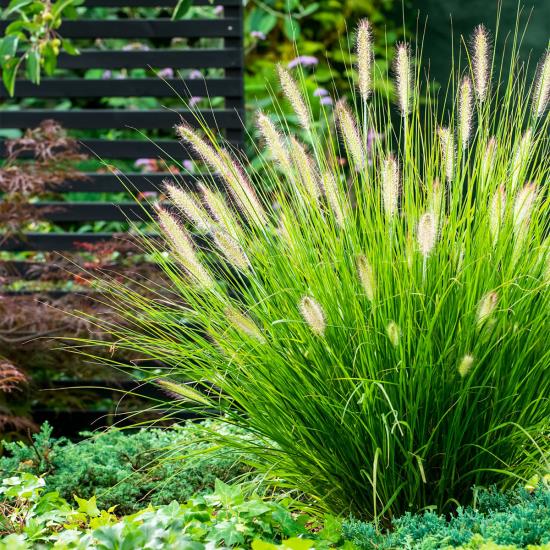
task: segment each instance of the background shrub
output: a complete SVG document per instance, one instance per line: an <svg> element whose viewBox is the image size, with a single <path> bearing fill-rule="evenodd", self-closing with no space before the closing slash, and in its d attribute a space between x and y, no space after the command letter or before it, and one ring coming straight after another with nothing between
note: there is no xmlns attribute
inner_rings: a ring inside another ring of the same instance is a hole
<svg viewBox="0 0 550 550"><path fill-rule="evenodd" d="M6 455L0 458L0 476L9 477L24 472L46 476L46 490L58 491L63 498L71 501L74 494L87 499L95 495L99 506L106 509L116 504L119 513L131 513L144 507L144 502L156 505L167 504L173 500L184 502L196 494L212 491L216 479L229 481L249 473L250 469L243 464L238 454L227 449L213 449L212 444L205 440L205 430L214 431L225 436L237 438L245 437L243 431L218 422L209 421L200 426L190 423L184 426L171 429L145 429L127 432L112 430L102 434L84 434L88 438L78 443L74 443L64 438L57 439L52 437L52 428L47 424L43 425L39 434L34 435L32 444L16 443L5 443Z"/></svg>

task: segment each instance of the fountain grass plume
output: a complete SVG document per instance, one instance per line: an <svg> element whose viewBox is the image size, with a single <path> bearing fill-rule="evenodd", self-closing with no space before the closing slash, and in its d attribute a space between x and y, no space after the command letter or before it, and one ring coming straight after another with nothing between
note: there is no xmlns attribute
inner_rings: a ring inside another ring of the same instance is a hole
<svg viewBox="0 0 550 550"><path fill-rule="evenodd" d="M514 52L510 54L511 79L490 81L493 46L486 28L477 27L465 66L454 66L457 86L442 109L442 92L420 79L427 73L414 53L422 49L401 45L396 49L396 106L371 80L370 26L364 22L358 32L358 94L314 120L307 93L285 68L279 67L282 89L302 127L296 135L269 114L258 114L261 154L252 164L216 138L208 127L177 127L185 145L198 157L200 197L189 207L187 195L171 190L168 205L157 211L161 240L144 240L144 245L168 281L150 298L116 280L104 286L102 301L111 303L122 319L118 325L96 320L118 348L144 359L132 367L142 381L159 379L158 370L148 370L146 364L162 365L162 382L202 392L203 402L176 398L170 407L205 413L222 411L224 420L255 433L254 445L225 439L220 444L241 446L272 489L300 493L314 512L349 513L388 524L398 514L434 507L445 513L471 500L471 487L496 484L504 489L548 468L550 419L549 276L549 202L547 185L550 175L549 115L546 106L546 60L533 82L528 82ZM367 151L363 141L367 135L380 136ZM209 215L209 229L202 232L203 214ZM91 356L101 343L94 340L87 351ZM116 356L108 360L111 365L124 365Z"/></svg>

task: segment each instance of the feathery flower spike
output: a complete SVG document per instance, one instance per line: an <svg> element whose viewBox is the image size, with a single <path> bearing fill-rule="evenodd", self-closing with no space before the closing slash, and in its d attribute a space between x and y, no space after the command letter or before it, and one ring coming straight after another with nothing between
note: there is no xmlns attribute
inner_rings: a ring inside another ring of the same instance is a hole
<svg viewBox="0 0 550 550"><path fill-rule="evenodd" d="M250 266L249 260L238 242L228 233L219 229L215 229L213 232L213 238L219 249L231 264L235 267L243 271L248 269Z"/></svg>
<svg viewBox="0 0 550 550"><path fill-rule="evenodd" d="M185 214L186 217L195 224L196 228L202 231L208 231L212 225L212 221L199 203L194 199L192 195L179 187L165 180L165 189L169 197L174 205Z"/></svg>
<svg viewBox="0 0 550 550"><path fill-rule="evenodd" d="M494 291L490 291L482 297L478 305L477 316L477 324L481 325L492 315L496 308L498 303L498 294Z"/></svg>
<svg viewBox="0 0 550 550"><path fill-rule="evenodd" d="M474 358L471 354L466 354L462 359L458 367L458 371L460 376L463 378L468 374L471 369L474 362Z"/></svg>
<svg viewBox="0 0 550 550"><path fill-rule="evenodd" d="M226 316L229 321L237 330L261 343L265 343L265 338L257 326L254 321L234 308L228 308L225 312Z"/></svg>
<svg viewBox="0 0 550 550"><path fill-rule="evenodd" d="M515 191L519 184L523 173L528 163L530 156L532 145L532 133L531 129L526 130L516 148L511 168L511 190Z"/></svg>
<svg viewBox="0 0 550 550"><path fill-rule="evenodd" d="M238 231L238 224L224 198L221 194L210 189L202 183L199 183L198 187L203 197L203 201L214 220L218 223L230 234L235 238L236 238Z"/></svg>
<svg viewBox="0 0 550 550"><path fill-rule="evenodd" d="M382 192L384 209L388 218L392 218L397 212L400 189L400 177L398 164L394 156L391 154L383 161L382 168L382 172L381 176L382 180Z"/></svg>
<svg viewBox="0 0 550 550"><path fill-rule="evenodd" d="M439 127L438 132L441 147L442 159L446 178L449 183L453 180L454 176L455 150L453 133L448 127Z"/></svg>
<svg viewBox="0 0 550 550"><path fill-rule="evenodd" d="M439 178L435 178L433 182L431 192L429 198L429 209L433 214L436 224L436 228L438 228L441 221L441 215L444 208L444 187L440 182Z"/></svg>
<svg viewBox="0 0 550 550"><path fill-rule="evenodd" d="M433 249L436 243L437 233L437 228L435 218L431 212L424 213L419 221L417 231L417 239L420 250L425 259L427 258Z"/></svg>
<svg viewBox="0 0 550 550"><path fill-rule="evenodd" d="M396 57L394 61L394 70L396 78L396 83L398 104L402 115L404 117L408 115L410 111L412 95L412 70L410 56L410 49L408 44L402 43L397 46Z"/></svg>
<svg viewBox="0 0 550 550"><path fill-rule="evenodd" d="M223 150L219 152L210 144L198 136L194 130L185 124L181 124L176 128L180 137L187 142L209 167L221 176L236 199L241 209L249 218L253 222L263 227L267 222L267 216L256 195L250 183L242 171L228 153Z"/></svg>
<svg viewBox="0 0 550 550"><path fill-rule="evenodd" d="M494 194L491 200L489 208L489 227L494 246L496 245L501 226L503 222L506 206L506 194L504 186L502 184Z"/></svg>
<svg viewBox="0 0 550 550"><path fill-rule="evenodd" d="M365 157L361 137L355 120L347 106L344 99L337 101L335 111L335 115L341 135L347 150L350 154L356 169L360 170L364 167Z"/></svg>
<svg viewBox="0 0 550 550"><path fill-rule="evenodd" d="M370 302L373 302L376 289L376 286L373 268L365 255L360 255L357 259L357 267L359 279L362 285L366 295Z"/></svg>
<svg viewBox="0 0 550 550"><path fill-rule="evenodd" d="M311 127L310 112L296 83L288 71L279 64L277 68L280 82L284 93L294 110L300 122L304 129L309 130Z"/></svg>
<svg viewBox="0 0 550 550"><path fill-rule="evenodd" d="M514 229L517 235L521 234L525 229L529 223L534 205L537 197L537 189L535 183L528 183L518 192L514 200L513 219Z"/></svg>
<svg viewBox="0 0 550 550"><path fill-rule="evenodd" d="M472 85L469 77L465 76L461 82L459 92L459 123L461 144L463 149L467 149L471 136L473 108L472 93Z"/></svg>
<svg viewBox="0 0 550 550"><path fill-rule="evenodd" d="M302 316L309 326L313 333L319 336L323 336L326 328L326 322L323 310L319 304L312 298L308 296L304 296L300 302L299 307Z"/></svg>
<svg viewBox="0 0 550 550"><path fill-rule="evenodd" d="M282 137L271 120L263 112L259 112L257 119L257 125L260 132L265 141L268 150L272 158L277 162L287 177L292 173L292 168L289 156Z"/></svg>
<svg viewBox="0 0 550 550"><path fill-rule="evenodd" d="M369 21L363 18L359 23L357 33L356 51L357 55L358 86L360 95L365 102L371 94L372 82L373 49L372 44L372 34Z"/></svg>
<svg viewBox="0 0 550 550"><path fill-rule="evenodd" d="M494 167L494 163L497 150L497 145L495 137L491 137L488 142L483 156L481 161L480 172L480 178L483 185L487 184L490 176Z"/></svg>
<svg viewBox="0 0 550 550"><path fill-rule="evenodd" d="M340 193L337 182L334 176L330 171L323 174L323 187L326 198L335 216L337 224L341 227L344 225L345 218L344 211L342 204L344 200Z"/></svg>
<svg viewBox="0 0 550 550"><path fill-rule="evenodd" d="M391 343L394 347L398 347L401 334L400 327L394 321L390 321L386 328L386 332L389 339Z"/></svg>
<svg viewBox="0 0 550 550"><path fill-rule="evenodd" d="M307 153L303 145L296 140L292 135L290 139L291 143L290 151L292 160L294 164L297 173L307 194L316 200L320 195L321 191L316 170L310 157Z"/></svg>
<svg viewBox="0 0 550 550"><path fill-rule="evenodd" d="M533 96L533 113L536 118L540 117L545 111L548 106L550 98L550 49L547 49L540 62L539 63Z"/></svg>
<svg viewBox="0 0 550 550"><path fill-rule="evenodd" d="M471 42L472 44L472 59L475 91L479 101L484 102L487 97L490 85L490 43L488 31L484 25L478 25L474 30Z"/></svg>
<svg viewBox="0 0 550 550"><path fill-rule="evenodd" d="M210 289L214 287L214 281L198 259L192 241L176 219L162 207L157 207L157 213L160 224L168 236L170 245L176 254L179 261L188 273L193 276L197 284L201 287L206 289Z"/></svg>

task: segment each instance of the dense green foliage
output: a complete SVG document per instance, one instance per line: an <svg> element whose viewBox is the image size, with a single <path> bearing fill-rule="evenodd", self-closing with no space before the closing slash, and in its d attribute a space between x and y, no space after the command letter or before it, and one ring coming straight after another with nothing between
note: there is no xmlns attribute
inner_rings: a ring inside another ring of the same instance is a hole
<svg viewBox="0 0 550 550"><path fill-rule="evenodd" d="M438 108L446 100L426 83L420 53L404 43L396 50L396 108L378 90L371 27L364 21L358 47L358 88L354 104L340 103L320 115L332 132L317 132L315 112L301 86L301 73L279 68L282 89L301 126L305 142L300 142L282 119L258 112L262 182L244 157L231 155L207 128L203 134L181 124L176 131L212 173L225 181L226 199L199 180L200 193L187 192L174 183L166 186L170 207L156 209L166 244L145 243L179 296L158 301L115 281L97 285L125 321L119 325L95 320L120 348L170 366L165 377L144 367L141 372L180 396L172 405L223 410L231 421L257 435L263 443L250 450L276 486L282 482L311 496L332 513L384 520L433 505L440 511L470 499L470 486L513 485L541 468L546 473L549 442L550 349L547 344L550 305L549 198L543 188L550 172L549 120L550 52L544 55L536 82L526 79L522 61L514 53L506 62L514 79L499 81L500 67L492 67L491 37L485 26L476 28L463 66L455 66L447 93L450 111ZM79 352L92 351L100 342L79 340Z"/></svg>
<svg viewBox="0 0 550 550"><path fill-rule="evenodd" d="M127 550L143 548L201 550L205 548L251 548L255 550L299 550L335 548L366 550L428 550L457 548L482 550L527 548L531 550L547 550L550 546L550 490L544 483L532 488L531 494L524 489L502 495L494 491L478 491L475 508L459 509L457 515L447 519L430 512L416 516L409 514L394 521L392 530L382 533L373 525L351 520L343 521L327 516L321 521L296 510L296 503L288 499L265 499L244 491L237 485L229 485L217 480L213 491L209 495L191 497L184 505L174 501L164 506L146 506L130 516L121 515L118 504L104 511L94 497L64 499L56 492L48 491L48 478L39 478L27 472L3 480L0 489L0 550L26 550L32 548Z"/></svg>
<svg viewBox="0 0 550 550"><path fill-rule="evenodd" d="M459 508L456 514L448 518L431 511L417 515L407 514L394 520L389 531L382 533L378 532L373 524L363 523L356 521L346 521L343 525L343 535L362 550L384 550L403 548L414 550L431 550L437 548L456 547L477 548L480 540L490 541L495 544L523 548L529 545L550 545L550 491L547 485L541 484L532 493L524 489L500 493L494 489L478 491L475 507Z"/></svg>
<svg viewBox="0 0 550 550"><path fill-rule="evenodd" d="M73 493L87 499L95 495L99 506L106 509L116 504L119 513L131 513L143 508L144 502L159 505L167 504L174 500L183 502L195 495L213 490L215 479L230 481L249 472L237 454L227 449L217 449L205 438L205 434L212 431L236 438L244 438L243 431L215 422L207 422L200 425L190 423L183 427L170 429L152 429L127 432L112 430L75 443L64 438L58 439L52 438L52 428L44 424L39 434L34 435L32 445L21 442L4 444L6 455L0 458L0 477L11 477L23 472L38 475L46 475L46 490L59 492L61 497L71 501Z"/></svg>

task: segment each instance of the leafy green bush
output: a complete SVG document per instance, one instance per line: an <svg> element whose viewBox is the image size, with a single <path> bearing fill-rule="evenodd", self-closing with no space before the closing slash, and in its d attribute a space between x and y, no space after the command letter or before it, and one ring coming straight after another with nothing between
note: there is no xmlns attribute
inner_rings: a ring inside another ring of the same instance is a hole
<svg viewBox="0 0 550 550"><path fill-rule="evenodd" d="M429 506L447 510L456 501L467 504L471 486L512 485L535 471L549 454L550 393L549 346L550 273L548 195L542 188L550 173L549 119L550 52L545 52L536 82L526 81L520 59L510 58L511 80L498 81L499 67L493 69L490 33L483 25L475 29L466 67L456 63L447 94L451 111L438 108L443 99L421 81L425 72L411 45L400 45L396 55L396 109L376 91L370 25L363 21L359 41L357 102L322 114L339 132L318 135L307 99L289 71L279 66L282 87L309 141L301 143L266 114L258 113L258 125L266 145L261 154L269 184L256 182L247 161L231 155L206 129L206 137L182 124L177 133L226 184L227 200L199 181L200 196L168 184L171 207L156 209L167 246L149 240L145 242L180 296L169 301L150 299L116 281L103 285L105 298L125 317L120 327L97 321L114 338L116 349L131 350L170 366L161 382L180 395L173 405L223 410L230 421L258 435L264 444L249 448L268 475L314 497L334 514L350 512L361 518L388 518ZM101 342L79 342L81 352ZM158 372L141 374L158 381Z"/></svg>
<svg viewBox="0 0 550 550"><path fill-rule="evenodd" d="M405 548L412 550L430 550L438 548L483 548L482 544L486 541L488 550L495 545L502 545L513 548L524 548L530 545L550 545L550 490L547 485L541 484L532 492L522 489L501 493L494 489L477 492L478 499L475 507L460 508L450 519L430 511L417 515L407 514L393 521L391 529L384 533L378 533L374 525L351 520L343 523L343 533L345 538L352 541L359 549L370 550L400 549Z"/></svg>
<svg viewBox="0 0 550 550"><path fill-rule="evenodd" d="M204 438L205 430L215 431L226 436L244 438L242 430L215 422L207 422L200 426L190 423L183 427L163 430L153 429L128 432L112 430L99 435L85 434L89 438L75 444L64 438L58 439L52 438L52 429L47 424L43 425L40 433L33 436L33 443L27 446L22 442L4 444L7 455L0 458L0 477L16 476L20 471L37 475L46 475L46 490L59 492L62 497L70 501L74 493L83 498L90 498L96 494L99 507L106 508L116 505L120 513L132 513L143 507L143 501L156 505L169 504L173 499L183 502L195 495L212 490L216 479L230 481L251 471L239 459L239 455L226 449L216 449Z"/></svg>
<svg viewBox="0 0 550 550"><path fill-rule="evenodd" d="M151 505L133 515L120 518L115 515L113 509L100 511L94 497L87 500L75 497L78 507L74 508L56 492L44 493L44 479L28 474L5 479L0 487L0 531L7 534L0 542L0 550L24 550L32 548L79 549L97 548L108 550L150 548L178 550L200 550L208 548L253 548L257 550L273 550L279 548L291 550L323 549L335 546L341 539L340 522L330 519L321 531L309 516L292 514L288 506L290 502L265 501L254 495L246 498L239 486L229 486L217 480L213 494L193 497L185 505L173 501L169 505L156 508ZM350 543L344 543L343 548L350 548ZM311 534L314 527L318 533Z"/></svg>

